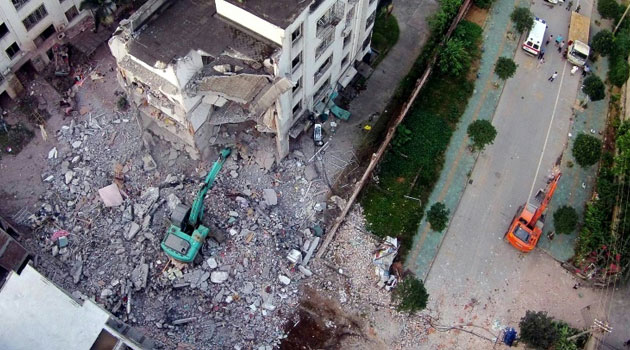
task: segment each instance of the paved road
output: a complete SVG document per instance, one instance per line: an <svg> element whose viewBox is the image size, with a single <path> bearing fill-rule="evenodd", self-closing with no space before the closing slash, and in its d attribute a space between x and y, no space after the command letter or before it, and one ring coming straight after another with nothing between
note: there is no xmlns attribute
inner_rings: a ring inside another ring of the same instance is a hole
<svg viewBox="0 0 630 350"><path fill-rule="evenodd" d="M577 293L571 288L574 282L572 277L561 269L550 257L538 251L525 255L519 253L503 240L503 236L518 207L545 185L546 179L558 157L562 154L570 126L571 106L575 100L580 81L579 75L570 75L570 67L550 43L545 56L547 62L537 69L537 60L518 49L514 59L519 66L516 75L507 81L493 120L498 132L495 142L480 156L471 176L473 183L467 187L427 279L426 284L433 301L432 306L440 311L443 324L471 322L490 328L505 325L516 326L527 309L544 310L577 326L584 326L579 309L598 300L595 294L585 290ZM551 9L541 1L532 5L532 13L548 21L548 34L567 36L570 13L560 6ZM454 341L453 348L467 348L466 338L459 335ZM588 15L593 4L582 1L582 13ZM555 70L560 74L553 83L546 80Z"/></svg>

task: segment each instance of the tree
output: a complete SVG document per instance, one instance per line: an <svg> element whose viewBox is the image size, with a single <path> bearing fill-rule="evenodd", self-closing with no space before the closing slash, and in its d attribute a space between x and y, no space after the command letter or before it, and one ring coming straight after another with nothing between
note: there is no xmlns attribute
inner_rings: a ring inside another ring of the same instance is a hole
<svg viewBox="0 0 630 350"><path fill-rule="evenodd" d="M468 136L472 139L473 143L473 150L483 151L486 145L492 144L497 134L496 130L489 120L476 120L469 125L467 130Z"/></svg>
<svg viewBox="0 0 630 350"><path fill-rule="evenodd" d="M626 60L621 57L618 57L613 60L612 58L610 65L608 73L608 78L611 83L618 87L622 87L630 76L630 66Z"/></svg>
<svg viewBox="0 0 630 350"><path fill-rule="evenodd" d="M467 50L464 42L451 37L443 48L440 54L439 64L440 70L444 73L450 74L454 76L459 76L467 71L470 66L471 57L469 51Z"/></svg>
<svg viewBox="0 0 630 350"><path fill-rule="evenodd" d="M518 65L511 59L507 57L500 57L497 61L495 68L495 72L501 79L506 80L514 75Z"/></svg>
<svg viewBox="0 0 630 350"><path fill-rule="evenodd" d="M111 0L83 0L80 5L79 9L82 11L85 10L89 10L94 18L95 24L94 32L97 32L100 23L108 24L113 22L113 14L116 9L116 5L115 1Z"/></svg>
<svg viewBox="0 0 630 350"><path fill-rule="evenodd" d="M589 97L591 101L597 101L602 100L605 96L605 86L601 79L595 75L591 73L584 81L583 86L583 90Z"/></svg>
<svg viewBox="0 0 630 350"><path fill-rule="evenodd" d="M517 7L511 14L511 18L515 25L516 30L520 33L528 32L533 26L534 22L534 18L532 14L528 8L521 7Z"/></svg>
<svg viewBox="0 0 630 350"><path fill-rule="evenodd" d="M485 9L489 9L492 5L494 1L495 0L473 0L474 5L475 5L480 8Z"/></svg>
<svg viewBox="0 0 630 350"><path fill-rule="evenodd" d="M602 144L601 141L593 136L581 133L577 136L572 149L572 153L576 161L580 166L584 167L588 167L596 163L599 159L601 155L601 148Z"/></svg>
<svg viewBox="0 0 630 350"><path fill-rule="evenodd" d="M520 330L520 339L526 344L537 349L548 349L555 343L558 338L558 330L554 326L552 317L547 316L547 312L535 312L528 309L525 316L521 320L519 324Z"/></svg>
<svg viewBox="0 0 630 350"><path fill-rule="evenodd" d="M602 18L608 19L612 19L616 20L619 19L623 12L624 8L618 4L616 0L599 0L597 5L597 9Z"/></svg>
<svg viewBox="0 0 630 350"><path fill-rule="evenodd" d="M448 216L450 212L442 202L438 202L433 204L427 213L427 220L430 224L432 229L438 232L444 231L448 222Z"/></svg>
<svg viewBox="0 0 630 350"><path fill-rule="evenodd" d="M593 38L591 47L602 56L606 56L613 50L614 46L614 36L609 30L605 29L598 32Z"/></svg>
<svg viewBox="0 0 630 350"><path fill-rule="evenodd" d="M567 206L566 205L556 210L553 216L554 220L554 226L557 233L564 234L569 234L574 231L577 225L578 219L578 215L576 211L573 207Z"/></svg>
<svg viewBox="0 0 630 350"><path fill-rule="evenodd" d="M422 281L412 276L408 276L394 289L393 298L398 301L397 310L411 314L422 310L426 307L428 299L428 294Z"/></svg>

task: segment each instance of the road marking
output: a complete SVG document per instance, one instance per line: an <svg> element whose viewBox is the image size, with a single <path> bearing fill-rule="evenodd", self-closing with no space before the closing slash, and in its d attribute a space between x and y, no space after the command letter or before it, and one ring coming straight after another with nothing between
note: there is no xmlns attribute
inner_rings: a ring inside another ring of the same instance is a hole
<svg viewBox="0 0 630 350"><path fill-rule="evenodd" d="M541 165L548 141L553 123L555 117L560 95L562 88L563 78L564 78L567 65L565 61L562 72L558 91L555 102L550 121L542 151L541 152L537 168L527 200L529 201L532 195L534 189Z"/></svg>

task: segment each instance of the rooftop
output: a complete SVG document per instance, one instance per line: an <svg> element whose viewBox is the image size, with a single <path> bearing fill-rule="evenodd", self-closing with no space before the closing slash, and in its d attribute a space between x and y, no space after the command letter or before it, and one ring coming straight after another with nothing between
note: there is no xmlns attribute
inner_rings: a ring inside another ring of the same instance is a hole
<svg viewBox="0 0 630 350"><path fill-rule="evenodd" d="M177 58L186 56L191 50L199 50L215 57L227 51L235 51L256 61L261 61L270 56L276 48L270 43L264 42L220 20L216 14L214 0L179 0L170 2L167 9L161 14L141 27L129 42L128 47L129 53L153 67L157 61L168 63Z"/></svg>
<svg viewBox="0 0 630 350"><path fill-rule="evenodd" d="M284 29L285 28L295 21L295 20L303 11L307 7L314 1L307 0L241 0L226 0L226 1L247 11L267 21ZM320 0L314 2L321 2Z"/></svg>

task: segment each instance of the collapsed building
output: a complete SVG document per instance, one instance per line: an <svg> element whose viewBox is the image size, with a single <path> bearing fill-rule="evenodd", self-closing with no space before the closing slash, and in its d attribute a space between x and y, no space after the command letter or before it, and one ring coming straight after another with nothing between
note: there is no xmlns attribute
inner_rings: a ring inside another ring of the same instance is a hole
<svg viewBox="0 0 630 350"><path fill-rule="evenodd" d="M144 127L172 142L182 144L191 155L209 156L210 145L234 142L227 136L254 126L259 132L274 134L276 141L277 155L280 159L289 153L289 135L296 136L306 123L306 115L326 112L333 105L331 96L341 87L345 87L357 73L355 66L370 50L371 33L376 14L377 0L288 0L276 1L254 0L149 0L127 20L123 20L108 44L117 62L119 82L139 111L139 117Z"/></svg>

